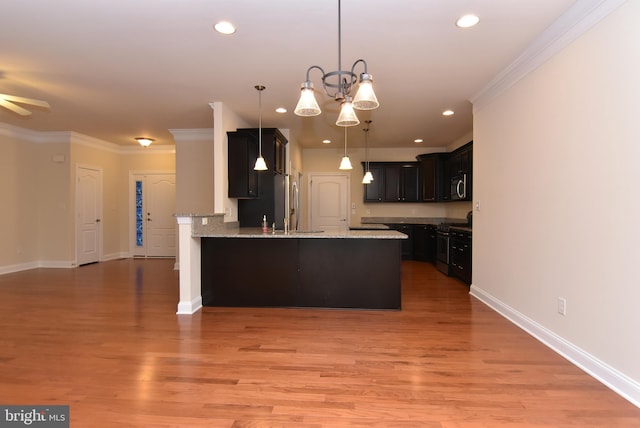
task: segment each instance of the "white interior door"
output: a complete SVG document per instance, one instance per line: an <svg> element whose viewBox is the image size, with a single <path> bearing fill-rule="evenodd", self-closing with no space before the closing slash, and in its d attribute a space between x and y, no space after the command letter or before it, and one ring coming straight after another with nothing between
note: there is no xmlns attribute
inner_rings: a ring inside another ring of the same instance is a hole
<svg viewBox="0 0 640 428"><path fill-rule="evenodd" d="M347 174L333 174L311 173L309 176L309 194L310 228L313 230L320 230L328 232L333 232L346 231L348 227L349 180Z"/></svg>
<svg viewBox="0 0 640 428"><path fill-rule="evenodd" d="M102 208L101 204L102 198L102 174L101 170L78 166L76 169L76 197L77 201L76 246L78 265L98 262L100 258L101 240L101 228Z"/></svg>
<svg viewBox="0 0 640 428"><path fill-rule="evenodd" d="M176 187L175 174L153 173L132 175L132 186L133 191L131 216L135 225L131 243L133 256L158 257L175 257L177 244L177 224L173 215L175 211L175 199Z"/></svg>

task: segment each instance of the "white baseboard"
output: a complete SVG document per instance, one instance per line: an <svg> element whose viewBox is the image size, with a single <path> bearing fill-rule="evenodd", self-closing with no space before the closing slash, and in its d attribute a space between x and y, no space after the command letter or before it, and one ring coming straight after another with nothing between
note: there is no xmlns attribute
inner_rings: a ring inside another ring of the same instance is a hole
<svg viewBox="0 0 640 428"><path fill-rule="evenodd" d="M636 406L640 408L640 383L629 377L603 362L514 309L510 307L478 287L471 285L470 294L515 324L578 367L615 392Z"/></svg>
<svg viewBox="0 0 640 428"><path fill-rule="evenodd" d="M127 258L131 258L131 257L130 253L126 252L118 252L116 253L109 254L103 255L102 261L107 261L120 259Z"/></svg>
<svg viewBox="0 0 640 428"><path fill-rule="evenodd" d="M199 296L190 302L182 302L182 301L178 303L177 314L180 315L191 315L198 311L202 309L202 298L203 297Z"/></svg>
<svg viewBox="0 0 640 428"><path fill-rule="evenodd" d="M37 267L42 268L54 268L67 269L76 267L76 265L74 261L38 261L37 263Z"/></svg>
<svg viewBox="0 0 640 428"><path fill-rule="evenodd" d="M0 266L0 275L1 275L33 269L38 268L39 266L38 262L30 262L26 263L16 264L14 265Z"/></svg>

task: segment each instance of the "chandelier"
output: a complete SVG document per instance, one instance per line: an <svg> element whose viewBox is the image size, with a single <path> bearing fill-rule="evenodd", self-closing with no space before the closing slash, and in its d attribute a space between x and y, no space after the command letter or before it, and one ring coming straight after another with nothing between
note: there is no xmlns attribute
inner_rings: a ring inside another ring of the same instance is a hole
<svg viewBox="0 0 640 428"><path fill-rule="evenodd" d="M314 116L319 115L321 111L314 94L314 86L310 79L310 71L317 68L322 74L322 84L326 94L341 103L341 109L335 125L346 127L359 125L360 121L357 117L354 109L363 110L371 110L379 107L379 103L374 92L372 83L374 78L368 73L366 60L360 59L355 61L350 70L342 70L341 55L341 1L338 0L338 70L326 73L320 66L314 65L307 69L305 81L302 85L300 98L294 112L297 116ZM359 63L364 69L358 82L358 75L354 72ZM353 99L351 93L357 83L359 83L357 91Z"/></svg>

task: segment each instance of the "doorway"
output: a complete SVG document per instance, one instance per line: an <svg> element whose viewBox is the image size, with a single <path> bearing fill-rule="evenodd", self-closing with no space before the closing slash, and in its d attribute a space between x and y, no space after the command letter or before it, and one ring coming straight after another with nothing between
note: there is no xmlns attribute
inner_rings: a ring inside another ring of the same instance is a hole
<svg viewBox="0 0 640 428"><path fill-rule="evenodd" d="M102 217L102 169L95 167L76 165L76 255L77 265L83 265L100 261L102 254L102 229L101 225Z"/></svg>
<svg viewBox="0 0 640 428"><path fill-rule="evenodd" d="M177 224L174 217L176 185L175 173L131 173L130 178L130 185L132 196L130 200L130 222L133 226L130 233L130 252L135 257L176 257L177 237Z"/></svg>
<svg viewBox="0 0 640 428"><path fill-rule="evenodd" d="M348 174L332 173L310 173L308 185L309 191L309 224L311 230L319 230L327 232L340 232L348 230L349 178Z"/></svg>

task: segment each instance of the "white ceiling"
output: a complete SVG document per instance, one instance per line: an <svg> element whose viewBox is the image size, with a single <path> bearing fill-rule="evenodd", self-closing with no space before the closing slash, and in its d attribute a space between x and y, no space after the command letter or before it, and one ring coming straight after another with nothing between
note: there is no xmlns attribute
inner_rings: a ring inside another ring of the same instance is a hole
<svg viewBox="0 0 640 428"><path fill-rule="evenodd" d="M324 137L342 145L343 129L335 126L339 104L320 93L317 97L324 114L313 118L299 118L292 113L308 66L319 65L326 71L338 69L338 1L268 0L22 0L5 3L0 14L0 93L46 100L52 109L29 108L34 114L25 118L0 107L0 122L40 131L73 131L120 145L135 145L134 136L148 136L156 139L156 144L174 144L169 129L212 128L211 101L222 101L251 124L258 126L258 92L253 88L257 83L267 86L262 96L264 127L288 128L304 147L321 147ZM362 146L364 119L372 119L369 144L379 147L415 147L414 138L423 138L425 147L444 147L472 130L472 114L469 100L572 4L575 0L344 0L342 4L342 69L347 69L358 58L366 59L381 107L369 112L357 112L362 124L350 130L349 145ZM461 30L454 25L457 18L467 13L475 13L482 19L476 27ZM219 35L211 27L219 20L231 20L239 30L232 36ZM319 72L310 75L317 89L321 86ZM456 111L455 116L443 117L440 113L447 108ZM274 113L279 105L289 109L287 114Z"/></svg>

